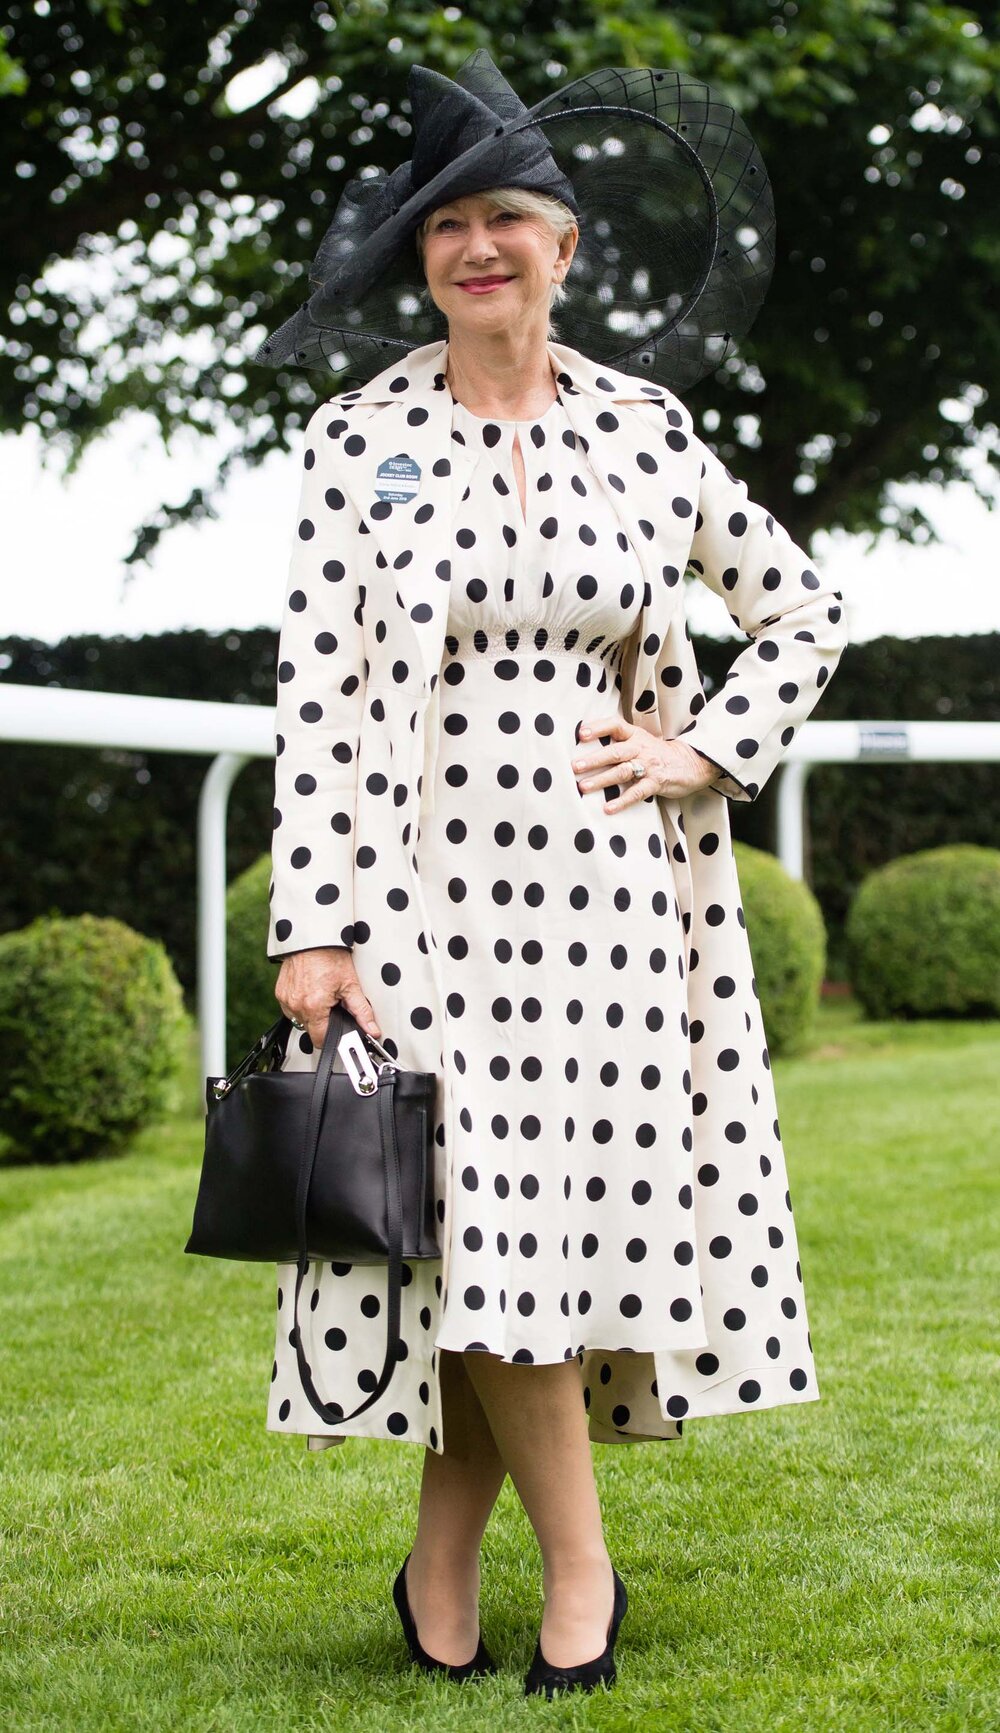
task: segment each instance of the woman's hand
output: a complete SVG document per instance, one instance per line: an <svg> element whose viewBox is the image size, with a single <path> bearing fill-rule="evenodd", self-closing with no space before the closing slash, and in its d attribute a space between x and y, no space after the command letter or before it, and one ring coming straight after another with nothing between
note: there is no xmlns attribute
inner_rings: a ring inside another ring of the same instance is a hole
<svg viewBox="0 0 1000 1733"><path fill-rule="evenodd" d="M276 980L275 995L284 1014L304 1024L314 1046L321 1049L326 1035L330 1010L334 1004L343 1003L362 1029L380 1040L382 1033L372 1007L361 986L349 948L341 945L294 952L283 960Z"/></svg>
<svg viewBox="0 0 1000 1733"><path fill-rule="evenodd" d="M686 742L675 739L664 739L617 716L606 719L598 719L580 727L580 737L572 763L582 794L616 784L622 789L618 797L604 804L604 812L614 812L652 795L681 796L690 794L710 785L721 771ZM634 759L641 759L647 772L640 778L634 778L624 767ZM611 736L609 745L599 744L601 736Z"/></svg>

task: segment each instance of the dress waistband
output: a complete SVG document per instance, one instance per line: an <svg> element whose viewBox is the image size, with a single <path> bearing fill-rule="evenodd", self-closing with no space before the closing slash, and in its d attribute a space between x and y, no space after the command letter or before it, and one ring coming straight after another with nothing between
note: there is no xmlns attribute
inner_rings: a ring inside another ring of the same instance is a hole
<svg viewBox="0 0 1000 1733"><path fill-rule="evenodd" d="M604 633L587 637L577 628L559 631L532 621L514 621L508 627L491 630L480 628L468 633L446 632L444 640L443 666L450 660L494 659L512 655L566 655L599 662L605 667L614 670L621 666L627 639L609 639Z"/></svg>
<svg viewBox="0 0 1000 1733"><path fill-rule="evenodd" d="M585 637L577 627L562 632L533 621L513 621L508 627L489 631L480 627L469 633L446 632L440 670L424 718L424 749L420 769L423 779L419 811L421 815L430 815L435 809L435 787L440 725L441 675L456 660L490 662L513 656L537 656L560 655L593 662L614 676L620 667L627 647L628 639L610 639L604 633Z"/></svg>

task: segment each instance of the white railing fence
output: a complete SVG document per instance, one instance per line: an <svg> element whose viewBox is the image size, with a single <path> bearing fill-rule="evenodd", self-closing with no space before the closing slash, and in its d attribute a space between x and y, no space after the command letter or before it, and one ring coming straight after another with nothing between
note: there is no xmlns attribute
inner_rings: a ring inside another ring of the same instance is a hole
<svg viewBox="0 0 1000 1733"><path fill-rule="evenodd" d="M0 738L20 742L197 754L211 758L199 798L197 853L197 1004L204 1075L218 1075L225 1070L226 972L226 824L229 795L238 772L253 758L272 758L274 747L274 708L65 690L0 682ZM812 766L823 763L1000 761L1000 722L926 722L808 721L800 729L777 772L777 854L792 877L803 878L807 781Z"/></svg>

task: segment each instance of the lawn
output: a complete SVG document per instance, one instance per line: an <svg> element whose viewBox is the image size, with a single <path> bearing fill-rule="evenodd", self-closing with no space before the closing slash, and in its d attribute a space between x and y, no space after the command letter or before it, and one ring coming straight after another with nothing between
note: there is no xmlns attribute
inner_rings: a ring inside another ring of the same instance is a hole
<svg viewBox="0 0 1000 1733"><path fill-rule="evenodd" d="M824 1002L812 1052L774 1065L822 1399L810 1405L691 1422L680 1443L594 1448L612 1554L631 1594L618 1646L619 1684L609 1694L525 1701L521 1685L540 1617L538 1561L531 1531L508 1483L484 1544L483 1631L504 1670L497 1679L456 1686L411 1671L388 1588L410 1541L422 1452L410 1444L356 1440L319 1455L263 1429L273 1341L273 1269L183 1256L201 1155L195 1084L189 1113L144 1133L127 1156L74 1167L0 1169L2 1565L0 1703L11 1731L215 1730L604 1728L755 1733L997 1728L1000 1718L997 1654L997 1353L1000 1023L865 1025L851 1001Z"/></svg>

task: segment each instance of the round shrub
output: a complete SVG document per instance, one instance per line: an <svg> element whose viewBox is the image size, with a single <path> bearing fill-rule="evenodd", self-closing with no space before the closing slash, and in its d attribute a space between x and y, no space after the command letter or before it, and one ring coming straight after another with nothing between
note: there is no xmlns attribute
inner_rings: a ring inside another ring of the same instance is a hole
<svg viewBox="0 0 1000 1733"><path fill-rule="evenodd" d="M281 1013L273 992L279 966L267 959L271 854L264 854L229 885L227 892L227 1007L226 1030L228 1067L236 1063Z"/></svg>
<svg viewBox="0 0 1000 1733"><path fill-rule="evenodd" d="M18 1153L46 1162L76 1160L115 1149L167 1104L184 1062L188 1025L180 987L163 946L114 919L83 915L75 918L45 917L0 938L0 1131Z"/></svg>
<svg viewBox="0 0 1000 1733"><path fill-rule="evenodd" d="M844 923L847 960L852 989L870 1019L1000 1015L1000 851L978 845L956 844L919 851L898 858L868 874L856 891Z"/></svg>
<svg viewBox="0 0 1000 1733"><path fill-rule="evenodd" d="M740 842L733 843L754 972L770 1055L791 1054L802 1051L809 1044L826 961L826 931L819 904L807 884L792 877L774 855Z"/></svg>

